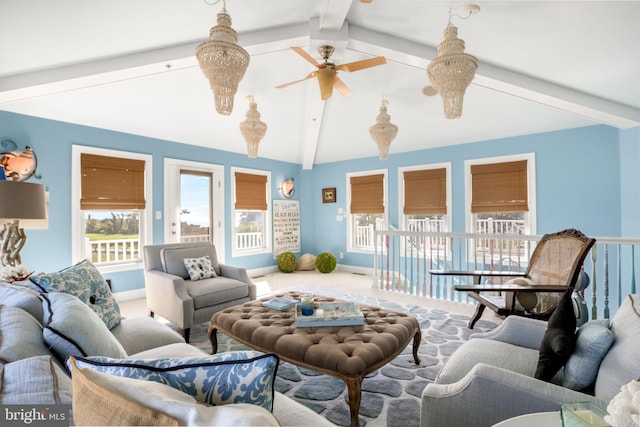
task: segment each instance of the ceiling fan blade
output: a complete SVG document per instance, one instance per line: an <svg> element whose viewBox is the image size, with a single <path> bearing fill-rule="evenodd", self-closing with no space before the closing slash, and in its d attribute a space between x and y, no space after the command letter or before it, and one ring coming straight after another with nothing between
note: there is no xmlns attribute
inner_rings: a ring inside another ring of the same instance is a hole
<svg viewBox="0 0 640 427"><path fill-rule="evenodd" d="M385 57L375 57L377 58L372 58L364 60L343 64L335 66L336 70L351 72L375 66L386 64L386 60Z"/></svg>
<svg viewBox="0 0 640 427"><path fill-rule="evenodd" d="M291 48L313 65L319 68L321 64L320 64L304 50L302 48L298 47L291 47Z"/></svg>
<svg viewBox="0 0 640 427"><path fill-rule="evenodd" d="M306 77L302 79L294 81L284 84L277 86L276 87L276 88L281 89L288 86L304 81L308 79L316 77L318 73L318 71L313 71Z"/></svg>
<svg viewBox="0 0 640 427"><path fill-rule="evenodd" d="M349 96L353 93L351 91L344 83L337 75L334 84L334 86L339 93L344 96Z"/></svg>

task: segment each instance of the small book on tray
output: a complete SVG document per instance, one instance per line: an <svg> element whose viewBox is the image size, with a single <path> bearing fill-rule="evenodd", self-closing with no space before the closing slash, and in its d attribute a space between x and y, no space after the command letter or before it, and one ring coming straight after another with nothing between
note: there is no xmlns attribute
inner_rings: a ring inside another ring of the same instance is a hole
<svg viewBox="0 0 640 427"><path fill-rule="evenodd" d="M295 298L283 297L278 297L267 301L262 302L262 305L266 307L278 310L284 310L297 304L301 301Z"/></svg>

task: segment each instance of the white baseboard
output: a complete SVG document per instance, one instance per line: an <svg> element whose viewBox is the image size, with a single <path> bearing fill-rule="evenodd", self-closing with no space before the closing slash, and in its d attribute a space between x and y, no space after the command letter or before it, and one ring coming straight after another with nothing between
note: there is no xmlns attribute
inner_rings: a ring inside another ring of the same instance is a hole
<svg viewBox="0 0 640 427"><path fill-rule="evenodd" d="M146 298L145 288L140 288L132 290L128 291L116 292L113 295L115 299L119 302L131 300L140 299Z"/></svg>
<svg viewBox="0 0 640 427"><path fill-rule="evenodd" d="M336 270L345 272L349 272L357 274L369 275L373 275L373 269L371 268L347 265L337 264ZM248 275L252 278L259 277L267 274L279 272L276 265L272 266L265 267L254 269L248 270Z"/></svg>

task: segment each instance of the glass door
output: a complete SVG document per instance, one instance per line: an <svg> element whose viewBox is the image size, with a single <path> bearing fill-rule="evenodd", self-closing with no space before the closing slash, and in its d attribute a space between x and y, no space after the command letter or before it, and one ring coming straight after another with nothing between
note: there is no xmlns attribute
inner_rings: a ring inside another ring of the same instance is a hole
<svg viewBox="0 0 640 427"><path fill-rule="evenodd" d="M164 189L164 219L161 211L155 213L156 220L163 219L164 225L164 243L174 243L208 241L215 243L219 262L223 262L225 249L224 216L224 166L166 158L165 162Z"/></svg>
<svg viewBox="0 0 640 427"><path fill-rule="evenodd" d="M207 172L201 172L181 169L180 172L180 203L179 212L180 216L179 239L180 242L188 242L213 241L213 208L212 191L213 173Z"/></svg>

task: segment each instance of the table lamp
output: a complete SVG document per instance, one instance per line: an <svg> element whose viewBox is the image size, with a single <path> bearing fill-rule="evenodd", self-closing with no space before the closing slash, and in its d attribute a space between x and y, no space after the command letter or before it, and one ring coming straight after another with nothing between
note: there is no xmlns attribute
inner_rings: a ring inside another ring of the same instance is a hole
<svg viewBox="0 0 640 427"><path fill-rule="evenodd" d="M21 264L20 252L27 240L23 227L32 228L47 228L47 212L45 186L41 184L0 180L0 225L0 267L15 266Z"/></svg>

